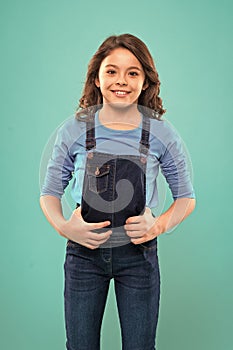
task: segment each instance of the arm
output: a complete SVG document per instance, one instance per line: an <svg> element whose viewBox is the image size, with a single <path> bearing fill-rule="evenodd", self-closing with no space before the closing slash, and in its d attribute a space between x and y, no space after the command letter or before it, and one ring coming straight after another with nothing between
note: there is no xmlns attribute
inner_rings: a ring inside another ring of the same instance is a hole
<svg viewBox="0 0 233 350"><path fill-rule="evenodd" d="M179 224L191 214L195 207L196 201L194 198L177 198L172 204L167 211L160 215L158 219L157 219L162 228L162 232L161 233L169 231Z"/></svg>
<svg viewBox="0 0 233 350"><path fill-rule="evenodd" d="M50 195L45 195L40 197L40 205L43 212L45 216L48 221L55 229L60 235L66 238L69 238L64 234L63 230L63 226L65 223L65 219L63 215L61 202L60 199L54 196Z"/></svg>
<svg viewBox="0 0 233 350"><path fill-rule="evenodd" d="M161 234L170 230L175 227L191 214L195 207L195 199L191 198L180 198L175 200L166 212L162 213L159 217L155 218L152 215L150 208L147 207L144 214L142 216L138 216L132 217L127 219L126 223L125 228L127 234L131 239L132 243L136 244L140 244L153 239Z"/></svg>
<svg viewBox="0 0 233 350"><path fill-rule="evenodd" d="M61 201L64 191L72 177L72 173L74 170L74 162L75 156L72 145L76 151L83 146L78 142L80 134L82 134L80 126L75 119L73 119L66 122L58 131L52 155L49 161L44 182L42 187L40 200L41 208L49 222L61 236L71 240L89 248L94 249L107 240L112 232L109 230L104 233L95 233L91 231L108 226L111 222L107 221L100 223L86 223L81 216L81 208L74 210L69 220L66 220L63 215Z"/></svg>
<svg viewBox="0 0 233 350"><path fill-rule="evenodd" d="M150 151L155 154L157 150L161 170L170 188L174 201L168 209L157 218L153 217L149 208L146 208L145 213L141 216L128 218L126 222L125 228L133 243L138 244L152 239L163 233L172 229L181 223L195 208L195 202L193 188L188 167L187 157L184 150L182 141L178 134L166 123L163 130L162 126L156 142L156 137Z"/></svg>
<svg viewBox="0 0 233 350"><path fill-rule="evenodd" d="M95 233L91 231L93 230L103 228L109 225L111 223L108 221L97 223L88 223L84 221L81 215L81 208L74 210L69 220L65 219L62 212L62 208L60 199L54 196L49 195L45 195L40 197L40 203L42 210L50 224L51 224L60 235L66 238L85 246L90 249L95 249L99 247L99 245L107 241L111 234L111 229L103 233Z"/></svg>

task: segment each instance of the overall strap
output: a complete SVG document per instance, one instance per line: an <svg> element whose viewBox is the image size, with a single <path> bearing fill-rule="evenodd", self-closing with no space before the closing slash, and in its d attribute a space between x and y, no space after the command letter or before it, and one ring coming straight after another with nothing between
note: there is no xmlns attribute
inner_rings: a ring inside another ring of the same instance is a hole
<svg viewBox="0 0 233 350"><path fill-rule="evenodd" d="M147 117L143 115L142 128L142 130L140 144L139 150L140 154L146 155L147 157L150 146L149 142L150 132L150 118ZM96 147L95 130L95 116L93 115L86 123L86 150L89 151L94 148Z"/></svg>
<svg viewBox="0 0 233 350"><path fill-rule="evenodd" d="M90 119L86 122L86 150L88 151L96 147L95 130L95 115L92 115Z"/></svg>
<svg viewBox="0 0 233 350"><path fill-rule="evenodd" d="M141 138L140 143L139 152L145 156L147 157L150 146L149 142L150 132L150 118L143 115L142 128Z"/></svg>

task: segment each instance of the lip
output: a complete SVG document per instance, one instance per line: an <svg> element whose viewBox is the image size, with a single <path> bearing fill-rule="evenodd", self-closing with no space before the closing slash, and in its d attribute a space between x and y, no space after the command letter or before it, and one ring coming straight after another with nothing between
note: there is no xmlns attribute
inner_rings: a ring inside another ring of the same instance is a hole
<svg viewBox="0 0 233 350"><path fill-rule="evenodd" d="M121 90L117 89L118 90L111 90L112 93L117 97L123 98L127 96L130 92L125 90Z"/></svg>

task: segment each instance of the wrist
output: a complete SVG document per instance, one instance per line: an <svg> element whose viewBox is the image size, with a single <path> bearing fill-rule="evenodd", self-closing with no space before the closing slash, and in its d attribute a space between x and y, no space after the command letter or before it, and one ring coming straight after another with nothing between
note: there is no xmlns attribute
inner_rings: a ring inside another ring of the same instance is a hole
<svg viewBox="0 0 233 350"><path fill-rule="evenodd" d="M66 232L67 230L67 220L64 218L62 218L56 222L56 227L55 227L58 233L62 236L66 238L67 238Z"/></svg>
<svg viewBox="0 0 233 350"><path fill-rule="evenodd" d="M155 218L155 231L157 232L155 232L157 236L166 232L167 230L167 223L163 215L158 216L160 217Z"/></svg>

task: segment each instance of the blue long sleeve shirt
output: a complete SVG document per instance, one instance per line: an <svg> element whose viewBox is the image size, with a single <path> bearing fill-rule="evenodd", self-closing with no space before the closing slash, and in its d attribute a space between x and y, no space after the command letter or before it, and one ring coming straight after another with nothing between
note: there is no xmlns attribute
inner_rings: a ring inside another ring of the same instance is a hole
<svg viewBox="0 0 233 350"><path fill-rule="evenodd" d="M191 180L189 162L188 157L184 149L183 143L178 134L168 121L164 120L151 119L150 136L150 147L147 161L146 182L146 205L151 208L158 206L158 191L157 180L160 169L168 184L174 199L187 197L191 198L195 197ZM87 152L85 148L86 132L86 122L77 120L74 116L64 122L58 131L51 158L49 160L45 177L41 191L41 195L50 195L61 198L69 182L73 177L71 192L72 197L76 203L81 203L86 156ZM99 122L98 110L95 115L95 122L96 150L100 152L121 155L139 155L139 144L141 137L141 131L142 123L136 128L132 130L116 130L108 128Z"/></svg>

